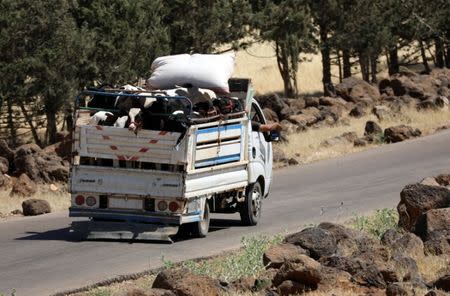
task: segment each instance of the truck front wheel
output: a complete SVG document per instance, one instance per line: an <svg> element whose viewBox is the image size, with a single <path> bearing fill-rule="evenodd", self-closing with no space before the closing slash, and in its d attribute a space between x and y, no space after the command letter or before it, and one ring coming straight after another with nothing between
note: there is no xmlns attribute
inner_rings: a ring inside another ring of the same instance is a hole
<svg viewBox="0 0 450 296"><path fill-rule="evenodd" d="M243 225L249 226L253 226L257 224L259 220L261 215L262 197L262 191L260 183L256 182L257 183L250 184L247 188L246 192L245 201L241 204L240 211L241 221Z"/></svg>

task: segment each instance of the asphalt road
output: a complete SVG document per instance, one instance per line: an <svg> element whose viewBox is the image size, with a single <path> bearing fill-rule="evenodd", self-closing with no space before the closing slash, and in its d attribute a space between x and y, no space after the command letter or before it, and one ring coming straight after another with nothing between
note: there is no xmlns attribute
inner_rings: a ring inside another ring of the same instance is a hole
<svg viewBox="0 0 450 296"><path fill-rule="evenodd" d="M217 254L239 246L241 237L260 233L273 234L285 231L292 232L300 229L307 224L322 221L342 221L356 214L362 214L378 208L393 207L399 202L399 193L404 185L418 181L423 177L450 171L450 132L446 131L435 135L397 144L389 145L340 158L282 170L276 172L271 195L264 203L262 221L255 227L241 227L237 215L213 215L212 228L207 238L179 241L173 244L113 242L97 241L79 241L69 231L70 220L65 212L10 221L0 222L0 293L10 294L12 288L16 290L16 295L48 295L65 290L77 288L121 275L139 272L162 266L162 257L175 262L191 258Z"/></svg>

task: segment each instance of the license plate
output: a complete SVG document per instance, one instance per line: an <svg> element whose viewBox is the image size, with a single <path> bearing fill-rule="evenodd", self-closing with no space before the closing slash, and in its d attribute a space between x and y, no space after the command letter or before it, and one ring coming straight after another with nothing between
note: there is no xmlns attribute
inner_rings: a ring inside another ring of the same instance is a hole
<svg viewBox="0 0 450 296"><path fill-rule="evenodd" d="M139 210L143 209L143 200L130 198L128 199L122 198L110 197L109 200L109 208L122 209L139 209Z"/></svg>

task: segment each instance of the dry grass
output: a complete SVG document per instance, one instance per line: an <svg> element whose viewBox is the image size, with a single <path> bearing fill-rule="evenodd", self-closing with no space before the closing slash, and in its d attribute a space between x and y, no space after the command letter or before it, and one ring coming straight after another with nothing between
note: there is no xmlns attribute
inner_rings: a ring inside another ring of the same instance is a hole
<svg viewBox="0 0 450 296"><path fill-rule="evenodd" d="M283 91L283 83L277 65L274 48L272 43L266 42L262 43L254 44L245 50L239 50L236 55L236 65L234 75L236 77L250 77L254 85L256 92L260 94ZM300 93L304 94L319 93L323 91L322 80L322 63L320 54L301 54L302 61L299 66L299 70L297 76ZM379 77L387 76L385 59L381 56L379 66L380 71ZM338 66L332 66L333 83L339 83ZM357 68L352 71L357 72Z"/></svg>
<svg viewBox="0 0 450 296"><path fill-rule="evenodd" d="M450 255L446 255L436 256L430 255L415 259L417 263L420 272L426 282L430 282L434 281L450 272Z"/></svg>
<svg viewBox="0 0 450 296"><path fill-rule="evenodd" d="M391 126L403 124L409 125L415 128L419 128L425 135L433 133L437 128L450 123L450 111L418 111L415 109L407 109L396 117L390 118L382 122L378 122L375 116L371 114L360 118L349 118L348 124L339 124L335 126L329 127L328 126L315 129L310 129L304 132L288 135L289 142L279 144L279 148L284 151L289 158L295 158L301 163L310 163L315 161L337 157L343 155L368 149L375 145L369 145L365 147L354 147L352 143L337 145L330 147L324 147L320 144L326 140L343 134L347 132L356 132L360 138L363 136L365 124L369 119L379 123L383 129Z"/></svg>
<svg viewBox="0 0 450 296"><path fill-rule="evenodd" d="M22 208L21 204L25 200L31 198L43 199L49 202L51 207L52 211L59 211L67 209L70 205L70 195L67 191L67 184L58 184L55 186L59 189L55 191L50 190L50 185L38 185L38 192L32 196L24 198L25 197L9 196L10 190L6 191L0 191L0 217L7 217L13 211L18 209L21 210Z"/></svg>

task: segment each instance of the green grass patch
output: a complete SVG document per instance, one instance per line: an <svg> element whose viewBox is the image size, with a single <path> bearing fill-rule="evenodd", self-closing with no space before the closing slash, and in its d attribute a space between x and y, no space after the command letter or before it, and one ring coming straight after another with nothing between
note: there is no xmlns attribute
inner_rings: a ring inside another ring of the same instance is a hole
<svg viewBox="0 0 450 296"><path fill-rule="evenodd" d="M214 278L223 280L229 282L244 277L257 275L265 269L262 260L263 254L270 246L281 242L284 236L280 235L275 237L259 236L245 237L241 239L242 249L236 252L233 252L228 255L207 260L197 261L190 260L182 263L182 267L186 268L197 274L205 275ZM165 265L169 268L172 264L169 262L165 261Z"/></svg>
<svg viewBox="0 0 450 296"><path fill-rule="evenodd" d="M356 215L351 221L351 226L356 229L362 231L366 232L375 237L379 239L388 229L397 228L398 218L398 214L396 209L390 209L386 208L377 210L372 214L368 216L360 216Z"/></svg>

